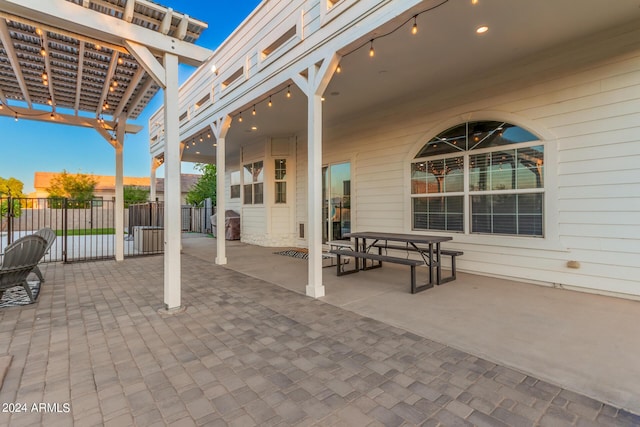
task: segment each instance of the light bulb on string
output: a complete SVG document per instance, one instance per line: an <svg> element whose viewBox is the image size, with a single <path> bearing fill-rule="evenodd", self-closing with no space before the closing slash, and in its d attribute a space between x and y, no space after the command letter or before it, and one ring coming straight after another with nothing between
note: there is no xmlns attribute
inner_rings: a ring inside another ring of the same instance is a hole
<svg viewBox="0 0 640 427"><path fill-rule="evenodd" d="M341 66L340 62L337 66L336 71L336 73L341 73L342 69L341 70Z"/></svg>
<svg viewBox="0 0 640 427"><path fill-rule="evenodd" d="M370 57L374 57L375 55L375 51L373 45L373 38L370 42L370 46L369 55Z"/></svg>
<svg viewBox="0 0 640 427"><path fill-rule="evenodd" d="M269 96L268 107L272 107L273 104L272 103L271 96Z"/></svg>
<svg viewBox="0 0 640 427"><path fill-rule="evenodd" d="M289 98L291 98L290 86L288 86L287 91L286 97Z"/></svg>
<svg viewBox="0 0 640 427"><path fill-rule="evenodd" d="M14 119L16 123L18 120L18 114L16 111L14 114Z"/></svg>
<svg viewBox="0 0 640 427"><path fill-rule="evenodd" d="M417 19L417 16L418 15L414 16L414 21L411 32L414 36L415 35L418 33Z"/></svg>
<svg viewBox="0 0 640 427"><path fill-rule="evenodd" d="M238 118L238 122L242 122L243 120L241 112Z"/></svg>
<svg viewBox="0 0 640 427"><path fill-rule="evenodd" d="M255 116L256 114L255 103L253 106L252 115Z"/></svg>
<svg viewBox="0 0 640 427"><path fill-rule="evenodd" d="M47 54L46 49L43 47L41 47L40 52L41 56L45 57Z"/></svg>

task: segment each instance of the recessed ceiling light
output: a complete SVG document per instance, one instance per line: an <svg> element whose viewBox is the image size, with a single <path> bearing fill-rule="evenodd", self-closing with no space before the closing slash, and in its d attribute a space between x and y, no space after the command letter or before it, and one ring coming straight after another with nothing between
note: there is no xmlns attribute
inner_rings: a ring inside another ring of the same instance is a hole
<svg viewBox="0 0 640 427"><path fill-rule="evenodd" d="M200 154L200 152L198 151L196 151L196 154Z"/></svg>
<svg viewBox="0 0 640 427"><path fill-rule="evenodd" d="M256 126L252 126L251 129L252 131L256 131L257 129L257 127Z"/></svg>
<svg viewBox="0 0 640 427"><path fill-rule="evenodd" d="M481 26L476 29L476 33L481 34L486 33L488 31L489 27L487 26Z"/></svg>

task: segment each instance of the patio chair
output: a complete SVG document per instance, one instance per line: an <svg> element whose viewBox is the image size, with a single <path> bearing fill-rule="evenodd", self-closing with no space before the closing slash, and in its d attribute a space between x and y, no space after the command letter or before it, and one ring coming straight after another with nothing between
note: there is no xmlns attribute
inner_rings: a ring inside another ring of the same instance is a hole
<svg viewBox="0 0 640 427"><path fill-rule="evenodd" d="M55 241L57 236L55 232L50 228L43 228L32 234L42 237L47 243L45 254L47 254ZM40 282L44 282L45 280L37 264L33 271L39 278Z"/></svg>
<svg viewBox="0 0 640 427"><path fill-rule="evenodd" d="M34 269L46 251L47 243L45 239L36 235L27 235L17 240L6 247L0 270L0 299L5 290L17 286L23 286L32 303L34 300L31 290L27 282L27 277Z"/></svg>

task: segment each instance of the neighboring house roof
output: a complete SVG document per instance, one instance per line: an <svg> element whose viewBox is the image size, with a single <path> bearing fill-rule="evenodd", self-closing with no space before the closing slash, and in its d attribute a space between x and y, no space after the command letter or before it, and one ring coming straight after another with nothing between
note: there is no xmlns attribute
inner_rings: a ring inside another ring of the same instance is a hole
<svg viewBox="0 0 640 427"><path fill-rule="evenodd" d="M34 172L34 189L44 191L51 186L52 179L61 173L55 172ZM96 191L102 191L115 189L115 176L96 175L88 174L97 180ZM197 174L181 174L181 188L182 192L188 192L198 181L201 176ZM150 177L123 177L124 185L150 188ZM156 191L162 193L164 190L164 178L156 178Z"/></svg>

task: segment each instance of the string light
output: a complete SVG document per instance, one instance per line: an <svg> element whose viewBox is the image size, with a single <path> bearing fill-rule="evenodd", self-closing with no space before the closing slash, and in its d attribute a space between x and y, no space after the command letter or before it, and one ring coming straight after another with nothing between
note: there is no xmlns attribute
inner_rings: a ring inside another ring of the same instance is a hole
<svg viewBox="0 0 640 427"><path fill-rule="evenodd" d="M238 118L238 122L242 122L243 121L242 114L241 112Z"/></svg>
<svg viewBox="0 0 640 427"><path fill-rule="evenodd" d="M339 73L337 74L341 73L342 69L341 68L341 64L339 63L336 68L336 73Z"/></svg>
<svg viewBox="0 0 640 427"><path fill-rule="evenodd" d="M375 51L373 45L373 39L371 39L370 44L369 56L372 57L376 56L375 55Z"/></svg>
<svg viewBox="0 0 640 427"><path fill-rule="evenodd" d="M255 116L256 114L255 103L253 106L252 115Z"/></svg>
<svg viewBox="0 0 640 427"><path fill-rule="evenodd" d="M41 47L40 52L41 56L46 57L47 53L45 48L43 47L45 46Z"/></svg>
<svg viewBox="0 0 640 427"><path fill-rule="evenodd" d="M287 89L287 93L286 96L287 98L291 98L290 85L289 85Z"/></svg>
<svg viewBox="0 0 640 427"><path fill-rule="evenodd" d="M418 33L417 19L417 16L418 15L414 16L414 21L411 32L414 36L415 35Z"/></svg>
<svg viewBox="0 0 640 427"><path fill-rule="evenodd" d="M18 114L16 111L14 114L14 119L16 123L18 120Z"/></svg>
<svg viewBox="0 0 640 427"><path fill-rule="evenodd" d="M273 103L272 105L271 95L269 96L268 107L272 107Z"/></svg>

